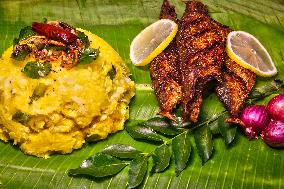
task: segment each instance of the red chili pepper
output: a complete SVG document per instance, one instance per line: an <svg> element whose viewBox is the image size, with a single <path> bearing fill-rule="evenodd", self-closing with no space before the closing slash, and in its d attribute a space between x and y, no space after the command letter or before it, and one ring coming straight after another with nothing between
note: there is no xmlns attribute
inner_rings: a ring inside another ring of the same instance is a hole
<svg viewBox="0 0 284 189"><path fill-rule="evenodd" d="M78 37L74 34L61 28L61 27L49 24L46 24L34 22L32 24L32 29L39 34L42 35L46 36L48 38L58 41L62 42L65 44L69 44L74 42Z"/></svg>

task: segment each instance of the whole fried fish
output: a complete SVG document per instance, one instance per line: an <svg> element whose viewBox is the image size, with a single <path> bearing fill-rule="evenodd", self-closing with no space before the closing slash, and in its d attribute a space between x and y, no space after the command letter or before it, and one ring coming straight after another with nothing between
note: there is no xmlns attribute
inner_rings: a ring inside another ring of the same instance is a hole
<svg viewBox="0 0 284 189"><path fill-rule="evenodd" d="M172 111L180 101L182 94L180 82L180 78L178 62L178 57L176 45L175 40L173 40L168 47L151 62L150 67L150 74L155 92L160 105L161 110L160 114L171 119L175 119L174 115L171 113ZM176 22L178 22L174 6L170 6L169 1L165 0L162 6L160 15L160 19L170 19Z"/></svg>
<svg viewBox="0 0 284 189"><path fill-rule="evenodd" d="M207 89L211 82L215 80L220 81L222 80L222 69L225 58L225 40L226 34L229 28L218 23L209 17L207 7L200 2L194 1L186 3L186 8L180 23L180 27L176 37L176 42L178 50L179 56L181 74L182 96L181 104L183 109L183 119L193 122L197 122L202 102L202 97L205 90Z"/></svg>

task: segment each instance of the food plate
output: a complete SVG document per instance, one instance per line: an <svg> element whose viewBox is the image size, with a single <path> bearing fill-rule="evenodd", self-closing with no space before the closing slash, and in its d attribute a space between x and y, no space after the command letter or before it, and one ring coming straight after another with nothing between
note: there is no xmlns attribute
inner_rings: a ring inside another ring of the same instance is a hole
<svg viewBox="0 0 284 189"><path fill-rule="evenodd" d="M132 40L141 30L158 19L158 15L162 1L148 1L144 0L134 1L130 0L106 1L97 0L49 1L40 0L35 2L13 1L1 0L0 5L0 54L7 48L12 45L13 38L17 36L20 29L34 21L41 21L45 18L52 20L60 19L69 23L74 26L86 29L100 36L112 45L127 63L132 73L132 78L136 83L136 95L130 106L130 122L145 120L155 115L159 109L154 93L147 85L151 83L148 68L138 68L131 65L129 58L129 47ZM147 175L142 184L141 188L255 188L282 188L283 184L284 156L283 150L272 149L260 140L248 141L239 130L234 144L227 148L220 137L214 138L214 146L215 150L213 158L202 166L201 160L194 149L187 168L179 177L175 177L173 165L163 173ZM9 143L0 142L0 186L4 188L127 188L127 168L112 178L98 179L89 179L81 177L69 177L67 173L69 169L77 167L85 159L109 145L118 143L131 145L139 150L149 152L153 150L155 145L136 141L129 136L125 130L113 135L106 140L86 146L82 149L67 155L54 155L47 160L25 155L16 147ZM269 1L221 1L208 0L203 2L208 5L211 16L223 24L227 25L236 30L244 30L256 36L268 50L278 70L278 77L284 80L284 44L280 42L284 41L284 4L277 0ZM214 94L206 97L201 114L209 116L222 110L222 105ZM180 0L172 1L181 15L185 6ZM267 80L258 78L257 87L265 84ZM267 98L259 103L268 102Z"/></svg>

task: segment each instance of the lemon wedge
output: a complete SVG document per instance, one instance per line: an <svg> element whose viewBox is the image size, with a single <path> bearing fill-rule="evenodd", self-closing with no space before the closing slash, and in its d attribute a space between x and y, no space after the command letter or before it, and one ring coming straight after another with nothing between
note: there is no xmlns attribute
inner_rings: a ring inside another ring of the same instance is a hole
<svg viewBox="0 0 284 189"><path fill-rule="evenodd" d="M137 66L143 66L148 64L159 54L167 47L174 38L178 30L178 26L174 21L167 19L163 19L159 20L147 27L138 34L133 40L130 47L130 58L133 64Z"/></svg>
<svg viewBox="0 0 284 189"><path fill-rule="evenodd" d="M234 32L230 32L227 38L227 45L226 49L229 57L242 66L252 71L258 75L261 76L265 77L269 77L274 75L277 74L277 70L269 54L263 45L252 35L246 32L242 31L232 31Z"/></svg>

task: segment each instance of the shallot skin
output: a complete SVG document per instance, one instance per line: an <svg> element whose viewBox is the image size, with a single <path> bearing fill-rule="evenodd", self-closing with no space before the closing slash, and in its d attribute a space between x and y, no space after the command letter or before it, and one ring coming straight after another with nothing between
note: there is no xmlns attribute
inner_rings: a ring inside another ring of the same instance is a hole
<svg viewBox="0 0 284 189"><path fill-rule="evenodd" d="M277 148L283 148L284 146L284 122L280 121L272 120L268 125L266 129L261 133L262 138L269 146Z"/></svg>

